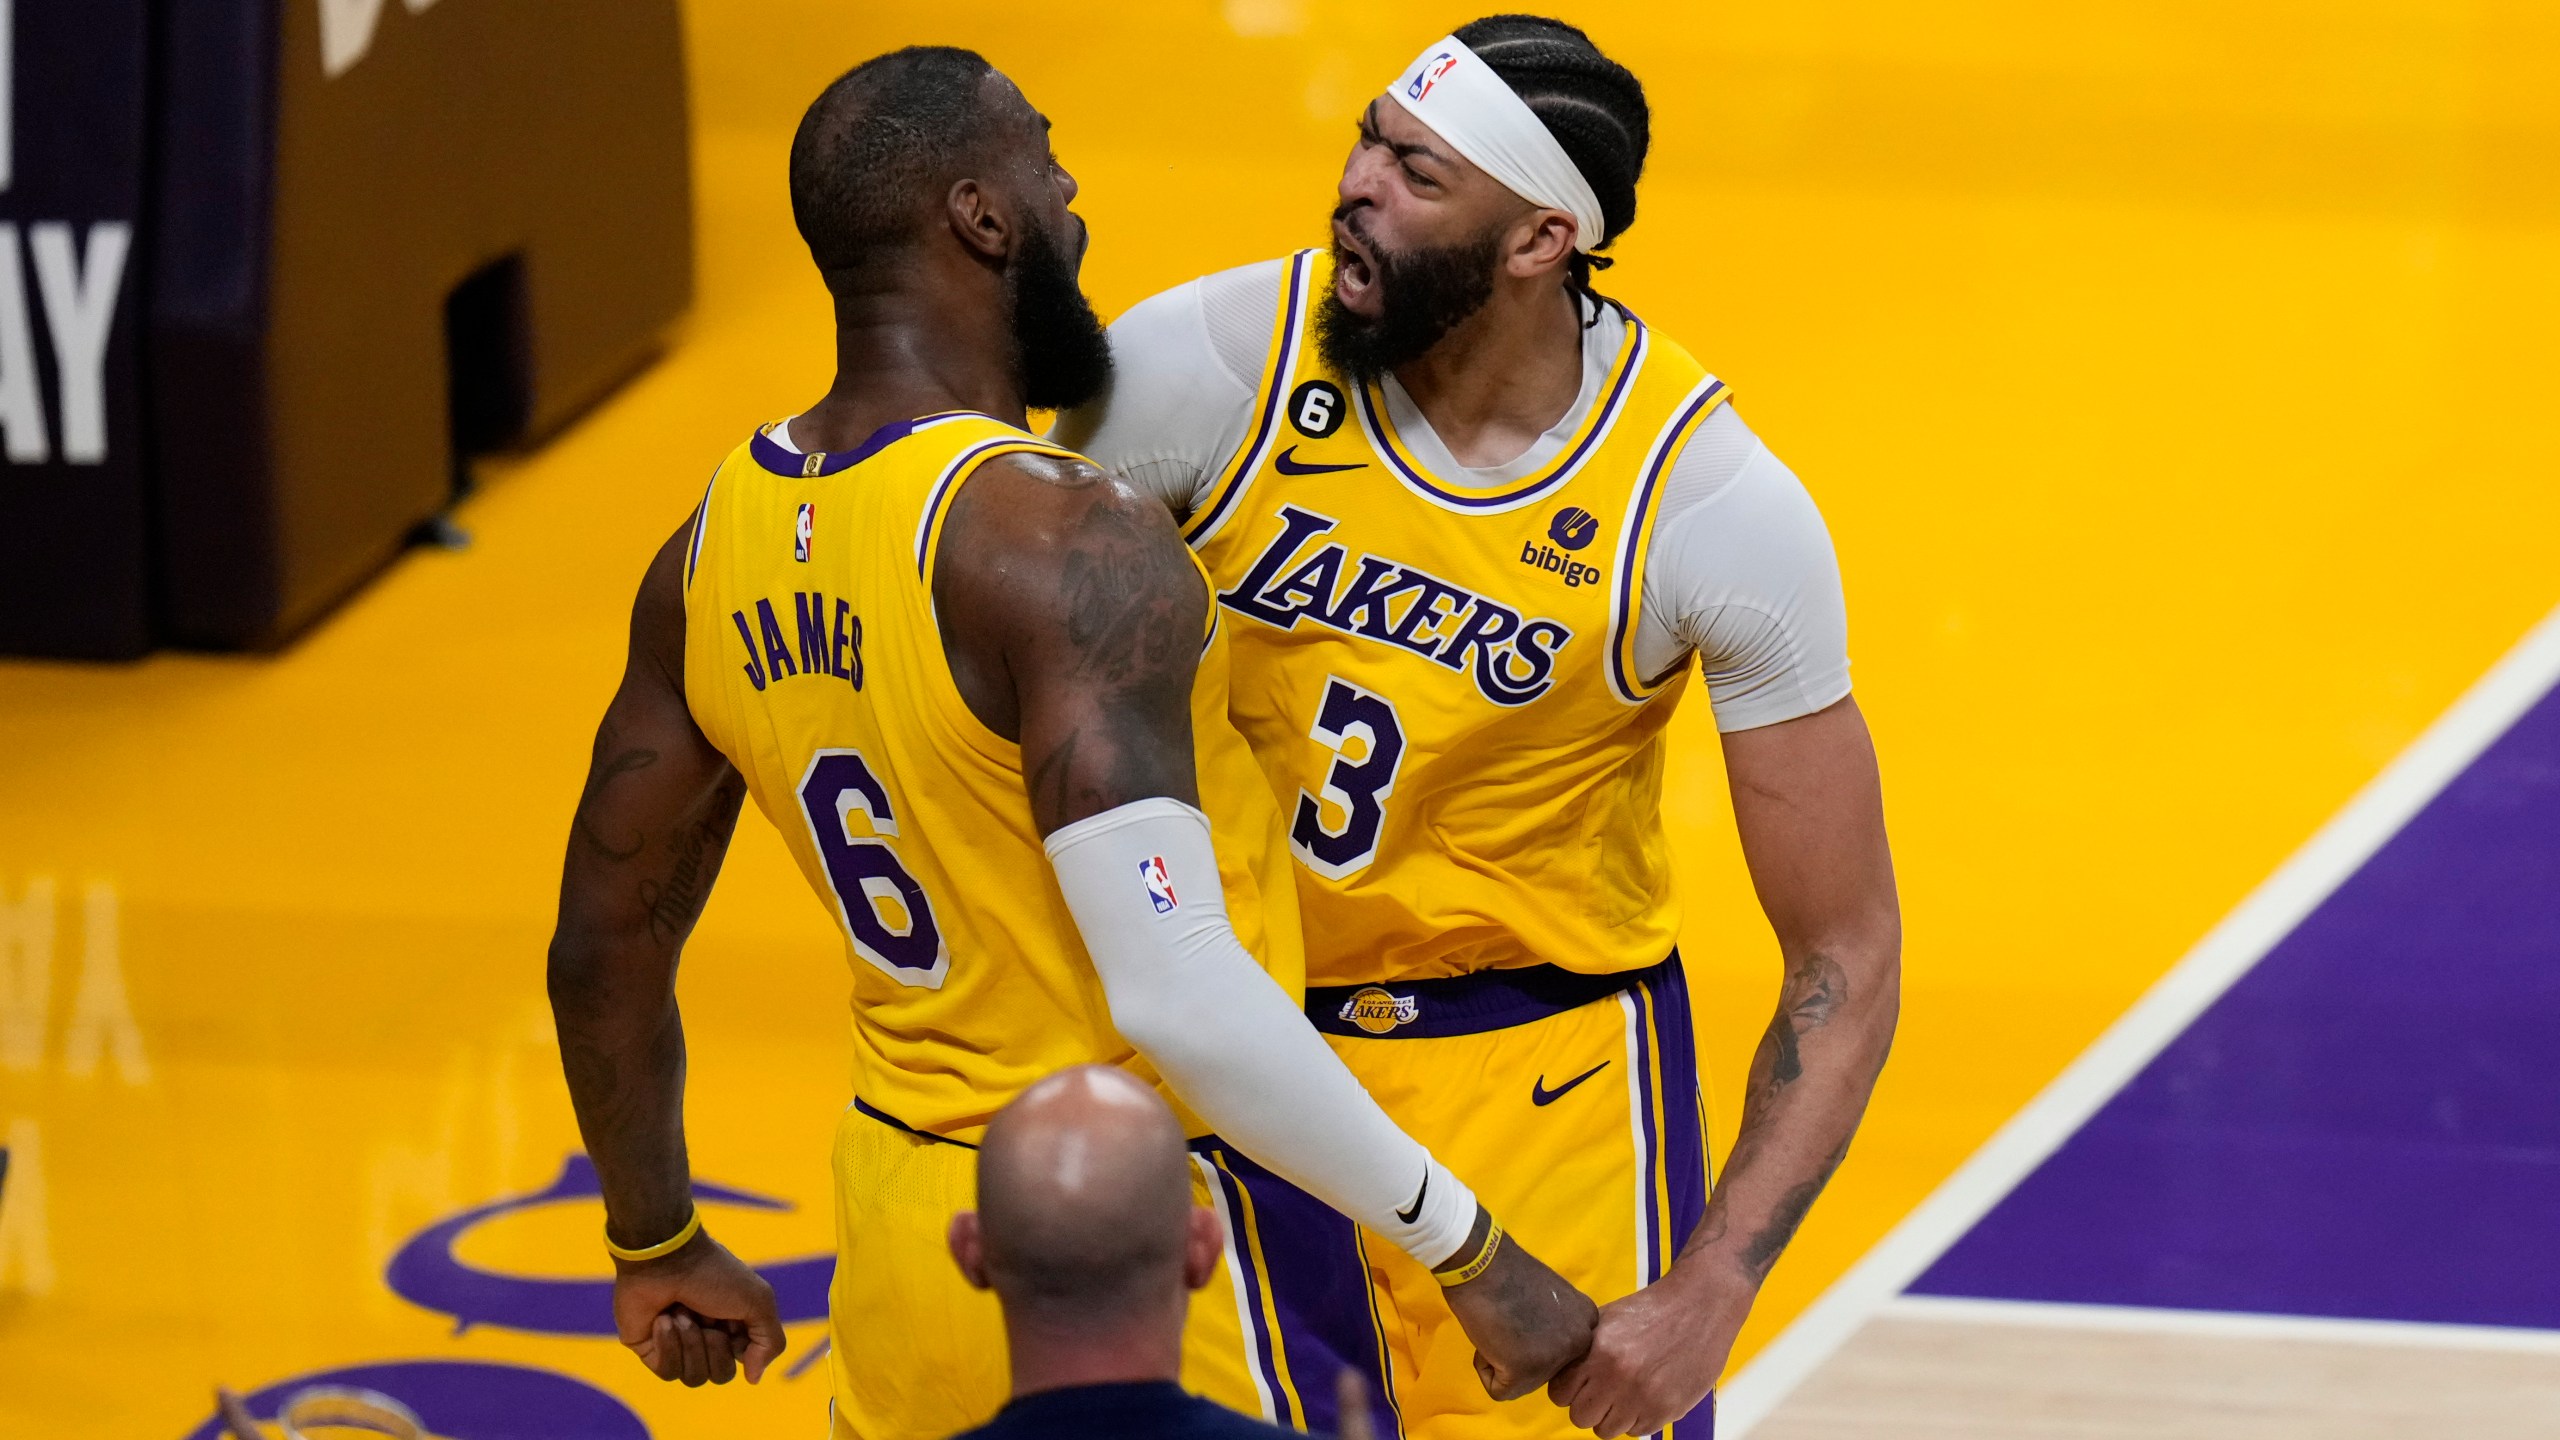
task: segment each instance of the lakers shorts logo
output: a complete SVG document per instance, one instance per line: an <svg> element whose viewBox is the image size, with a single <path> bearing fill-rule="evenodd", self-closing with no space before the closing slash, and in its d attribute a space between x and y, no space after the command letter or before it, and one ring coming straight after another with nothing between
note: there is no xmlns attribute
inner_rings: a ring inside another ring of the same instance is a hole
<svg viewBox="0 0 2560 1440"><path fill-rule="evenodd" d="M1372 1035L1383 1035L1418 1019L1419 1007L1417 999L1397 996L1382 988L1371 986L1360 989L1343 1002L1338 1015L1341 1019Z"/></svg>

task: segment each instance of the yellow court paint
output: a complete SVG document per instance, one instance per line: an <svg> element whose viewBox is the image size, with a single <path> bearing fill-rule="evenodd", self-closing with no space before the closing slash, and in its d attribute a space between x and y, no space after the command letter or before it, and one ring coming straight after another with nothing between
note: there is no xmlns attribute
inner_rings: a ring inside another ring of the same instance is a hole
<svg viewBox="0 0 2560 1440"><path fill-rule="evenodd" d="M1652 171L1609 287L1734 385L1740 411L1808 481L1833 525L1850 591L1858 693L1880 737L1909 924L1906 1024L1864 1138L1765 1293L1746 1354L1863 1251L2560 596L2560 424L2548 399L2560 316L2560 17L2527 3L1813 3L1564 6L1649 81L1658 111ZM0 664L0 1137L13 1159L0 1207L0 1435L182 1437L210 1415L209 1390L394 1359L508 1361L611 1390L662 1436L815 1433L820 1374L698 1393L656 1384L611 1342L470 1326L392 1292L385 1267L438 1221L551 1185L574 1148L540 977L559 849L640 567L746 429L804 406L826 382L826 310L791 234L782 177L790 123L826 77L878 48L928 38L982 47L1054 117L1096 238L1087 282L1107 312L1192 275L1315 240L1356 107L1459 12L1310 0L1087 6L700 0L692 6L702 298L659 365L535 455L485 466L467 553L416 553L282 658L164 657L126 668ZM827 1136L844 1097L843 965L826 924L764 822L750 817L688 958L692 1147L700 1176L800 1206L710 1212L725 1239L760 1260L824 1253ZM1722 1131L1776 971L1736 853L1704 706L1682 718L1671 786L1691 964ZM509 1209L454 1239L442 1275L600 1277L592 1201Z"/></svg>

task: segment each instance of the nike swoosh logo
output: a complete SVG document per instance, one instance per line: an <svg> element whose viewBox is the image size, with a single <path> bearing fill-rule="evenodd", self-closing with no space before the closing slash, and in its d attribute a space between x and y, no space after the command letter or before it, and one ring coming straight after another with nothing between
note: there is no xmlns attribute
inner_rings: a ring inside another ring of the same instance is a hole
<svg viewBox="0 0 2560 1440"><path fill-rule="evenodd" d="M1366 467L1366 462L1334 463L1300 462L1294 458L1295 446L1291 445L1274 458L1274 468L1281 474L1295 476L1312 475L1345 471Z"/></svg>
<svg viewBox="0 0 2560 1440"><path fill-rule="evenodd" d="M1413 1224L1417 1219L1427 1193L1429 1176L1426 1171L1422 1184L1410 1206L1396 1212L1400 1223Z"/></svg>
<svg viewBox="0 0 2560 1440"><path fill-rule="evenodd" d="M1545 1088L1542 1074L1533 1085L1533 1105L1544 1107L1604 1070L1610 1062L1606 1060L1552 1090Z"/></svg>

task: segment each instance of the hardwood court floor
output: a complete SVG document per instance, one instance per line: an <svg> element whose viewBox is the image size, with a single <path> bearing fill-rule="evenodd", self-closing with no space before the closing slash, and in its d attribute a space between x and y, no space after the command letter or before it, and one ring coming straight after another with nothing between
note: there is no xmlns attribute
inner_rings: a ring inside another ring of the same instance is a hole
<svg viewBox="0 0 2560 1440"><path fill-rule="evenodd" d="M2545 1433L2560 1421L2549 1387L2559 1383L2560 1163L2560 979L2549 964L2560 936L2560 608L2556 610L2012 1121L1725 1387L1722 1421L1733 1435L1812 1424L2079 1428L2191 1422L2207 1433L2495 1433ZM2162 1349L2226 1343L2215 1363L2151 1373ZM2161 1392L2150 1401L2125 1392L2138 1375ZM1908 1376L1915 1363L1954 1387Z"/></svg>
<svg viewBox="0 0 2560 1440"><path fill-rule="evenodd" d="M1763 1349L2560 598L2560 424L2549 401L2560 301L2560 19L2529 3L1962 0L1923 8L1860 0L1704 8L1624 1L1559 6L1645 75L1658 110L1642 215L1606 285L1735 385L1740 411L1807 480L1834 530L1850 594L1856 688L1879 734L1909 923L1906 1022L1866 1133L1764 1295L1736 1363ZM828 76L882 47L932 39L980 46L1052 114L1096 237L1087 283L1107 313L1171 283L1315 241L1359 104L1456 16L1442 7L1318 0L1064 6L697 0L689 5L702 291L662 363L543 449L483 467L466 553L416 553L281 657L163 657L125 668L0 664L0 1039L0 1435L181 1437L207 1419L206 1389L398 1364L398 1383L445 1384L456 1362L508 1367L510 1391L662 1436L810 1433L822 1370L741 1393L656 1386L603 1337L508 1327L511 1281L601 1277L539 978L561 840L639 569L731 444L818 393L829 361L824 303L792 237L781 181L790 122ZM793 1210L724 1206L724 1233L762 1264L801 1264L827 1252L825 1137L844 1096L841 955L768 828L751 817L687 958L697 1172ZM1668 792L1702 1040L1721 1132L1777 975L1732 839L1712 733L1697 706L1678 723ZM384 5L382 47L442 12Z"/></svg>
<svg viewBox="0 0 2560 1440"><path fill-rule="evenodd" d="M1915 1307L1888 1311L1865 1327L1832 1363L1751 1433L1755 1440L2328 1440L2400 1440L2420 1436L2458 1436L2468 1440L2549 1440L2560 1435L2560 1344L2512 1349L2491 1336L2472 1343L2394 1343L2386 1336L2327 1339L2317 1328L2232 1324L2180 1311L2185 1329L2161 1329L2137 1311L2072 1324L1945 1314Z"/></svg>

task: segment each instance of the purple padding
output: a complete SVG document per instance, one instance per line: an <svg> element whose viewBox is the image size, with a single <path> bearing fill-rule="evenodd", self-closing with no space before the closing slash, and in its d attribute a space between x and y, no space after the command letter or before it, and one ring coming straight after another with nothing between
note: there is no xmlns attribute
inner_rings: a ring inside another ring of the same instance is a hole
<svg viewBox="0 0 2560 1440"><path fill-rule="evenodd" d="M1911 1287L1923 1294L2560 1328L2560 691L2520 721Z"/></svg>

